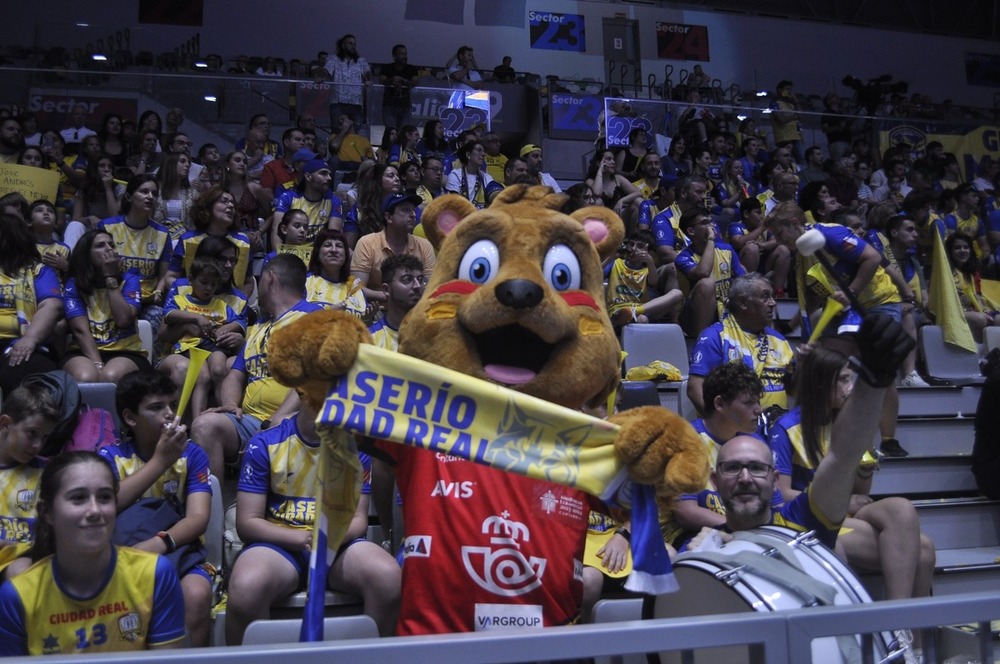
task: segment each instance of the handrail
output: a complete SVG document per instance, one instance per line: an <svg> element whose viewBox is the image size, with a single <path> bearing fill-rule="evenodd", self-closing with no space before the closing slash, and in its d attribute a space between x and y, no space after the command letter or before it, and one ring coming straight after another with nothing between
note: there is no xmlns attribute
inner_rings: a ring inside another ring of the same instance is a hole
<svg viewBox="0 0 1000 664"><path fill-rule="evenodd" d="M988 621L1000 617L1000 597L994 591L853 605L784 610L771 613L747 613L558 627L534 631L525 630L300 644L285 644L148 652L143 654L144 664L187 664L193 659L209 664L252 664L276 661L282 657L293 658L299 664L318 664L333 661L369 662L410 664L415 661L451 661L491 663L576 659L710 647L755 644L764 664L800 664L811 660L811 640L824 636L938 626L945 615L949 623L980 623L979 661L994 662ZM134 660L134 653L88 654L87 664L115 664ZM926 661L939 661L932 639L924 642ZM80 661L78 656L50 656L45 660L54 664ZM29 663L36 659L20 658L7 661Z"/></svg>

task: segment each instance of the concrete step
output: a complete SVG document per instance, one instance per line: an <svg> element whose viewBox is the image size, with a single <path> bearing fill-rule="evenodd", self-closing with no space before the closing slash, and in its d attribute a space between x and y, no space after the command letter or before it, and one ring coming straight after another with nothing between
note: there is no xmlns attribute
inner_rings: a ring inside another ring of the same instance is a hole
<svg viewBox="0 0 1000 664"><path fill-rule="evenodd" d="M911 418L899 419L897 423L896 437L911 456L924 457L933 457L971 454L974 440L974 420L969 417L940 417L936 418Z"/></svg>
<svg viewBox="0 0 1000 664"><path fill-rule="evenodd" d="M884 459L879 470L874 477L871 492L873 496L906 495L932 498L941 495L979 495L970 467L970 457L966 455L923 457L912 455L905 458Z"/></svg>
<svg viewBox="0 0 1000 664"><path fill-rule="evenodd" d="M899 414L900 418L911 417L952 416L962 415L969 418L974 417L981 390L980 386L972 385L959 387L899 388L900 406Z"/></svg>
<svg viewBox="0 0 1000 664"><path fill-rule="evenodd" d="M953 550L964 551L986 547L992 547L997 550L993 558L1000 554L1000 502L980 497L964 499L935 499L914 501L923 531L934 541L936 549L939 553L938 567L946 567L959 560L959 554L949 554L950 558L941 559L941 552ZM965 561L970 564L981 560L976 557Z"/></svg>

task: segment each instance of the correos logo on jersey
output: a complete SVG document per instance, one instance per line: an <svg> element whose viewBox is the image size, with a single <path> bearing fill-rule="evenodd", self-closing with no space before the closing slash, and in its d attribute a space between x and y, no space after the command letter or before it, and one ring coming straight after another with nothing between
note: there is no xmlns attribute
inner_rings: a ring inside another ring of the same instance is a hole
<svg viewBox="0 0 1000 664"><path fill-rule="evenodd" d="M464 567L476 584L488 591L497 595L510 597L522 595L540 587L547 563L546 559L535 556L526 557L520 549L521 543L530 541L530 534L524 523L508 520L509 514L505 511L501 516L489 516L482 524L482 534L490 535L489 546L462 546L462 556Z"/></svg>

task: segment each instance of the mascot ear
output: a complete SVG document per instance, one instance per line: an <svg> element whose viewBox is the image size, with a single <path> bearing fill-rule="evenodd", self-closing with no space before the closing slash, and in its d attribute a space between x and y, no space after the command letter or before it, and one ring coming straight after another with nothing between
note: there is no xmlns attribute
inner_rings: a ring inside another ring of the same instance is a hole
<svg viewBox="0 0 1000 664"><path fill-rule="evenodd" d="M448 194L435 199L426 207L421 216L421 224L428 239L436 251L439 250L444 238L451 233L462 219L476 211L475 206L465 198L456 194Z"/></svg>
<svg viewBox="0 0 1000 664"><path fill-rule="evenodd" d="M619 216L607 208L595 206L580 209L570 215L582 225L593 242L602 261L606 260L617 252L624 239L624 224Z"/></svg>

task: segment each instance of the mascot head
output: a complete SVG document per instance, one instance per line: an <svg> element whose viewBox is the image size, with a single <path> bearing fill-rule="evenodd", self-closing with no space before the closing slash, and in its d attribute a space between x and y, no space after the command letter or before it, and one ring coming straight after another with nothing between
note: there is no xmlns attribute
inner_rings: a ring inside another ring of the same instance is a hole
<svg viewBox="0 0 1000 664"><path fill-rule="evenodd" d="M559 210L566 197L552 193L549 188L516 185L501 192L488 209L478 210L463 198L452 194L434 200L423 213L421 222L438 255L435 270L422 299L404 320L399 331L401 352L571 408L601 403L619 380L620 350L604 306L602 261L614 254L624 237L622 219L603 207L584 208L569 216Z"/></svg>

